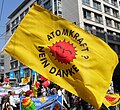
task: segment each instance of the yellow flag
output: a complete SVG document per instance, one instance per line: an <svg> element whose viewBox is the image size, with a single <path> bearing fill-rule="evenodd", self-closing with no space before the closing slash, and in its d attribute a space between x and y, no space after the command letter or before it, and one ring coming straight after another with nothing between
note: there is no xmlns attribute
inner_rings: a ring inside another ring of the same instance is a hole
<svg viewBox="0 0 120 110"><path fill-rule="evenodd" d="M22 78L22 85L24 85L28 83L29 81L30 83L30 77L24 77L26 78Z"/></svg>
<svg viewBox="0 0 120 110"><path fill-rule="evenodd" d="M107 107L113 106L117 106L120 101L119 102L120 98L119 94L106 94L104 100L103 99L103 104Z"/></svg>
<svg viewBox="0 0 120 110"><path fill-rule="evenodd" d="M33 87L33 93L36 98L38 93L37 80L37 73L35 73L35 75Z"/></svg>
<svg viewBox="0 0 120 110"><path fill-rule="evenodd" d="M69 91L74 94L82 98L97 108L101 108L100 107L103 101L105 95L110 85L110 84L114 70L118 62L118 58L116 53L103 41L97 37L93 35L88 33L72 23L62 18L55 15L43 8L37 5L34 5L25 17L8 43L5 48L5 52L21 62L30 68L31 68L42 75L49 80L55 83Z"/></svg>

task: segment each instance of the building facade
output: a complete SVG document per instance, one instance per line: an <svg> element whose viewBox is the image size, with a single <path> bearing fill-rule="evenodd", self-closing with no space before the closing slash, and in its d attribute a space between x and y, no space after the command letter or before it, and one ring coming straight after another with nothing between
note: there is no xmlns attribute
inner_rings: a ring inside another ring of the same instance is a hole
<svg viewBox="0 0 120 110"><path fill-rule="evenodd" d="M0 54L0 82L2 83L4 80L4 53L2 51Z"/></svg>
<svg viewBox="0 0 120 110"><path fill-rule="evenodd" d="M6 25L6 41L9 39L16 29L20 22L24 17L27 13L30 8L34 2L38 2L38 4L49 10L53 13L66 19L74 23L85 30L93 34L94 34L102 39L107 43L115 50L119 57L120 60L120 0L36 0L25 0L17 9L13 11L13 12L8 18L10 19L8 23ZM30 69L25 66L13 58L9 56L5 55L5 76L10 78L11 80L13 79L16 81L20 82L20 78L31 75L33 74L31 74L33 70ZM120 88L117 84L119 83L120 86L120 82L116 81L117 78L120 78L120 74L119 76L120 70L120 63L116 68L113 79L114 81L115 79L114 84L118 86L116 87L117 89ZM11 75L12 77L9 76Z"/></svg>
<svg viewBox="0 0 120 110"><path fill-rule="evenodd" d="M31 75L32 72L34 75L34 71L33 71L29 68L24 65L12 57L8 55L5 54L5 62L4 60L5 66L4 64L5 69L4 73L5 78L9 78L10 82L13 86L17 86L21 81L21 78L26 77ZM13 12L14 13L12 13L8 16L9 20L6 25L6 43L8 40L12 35L18 26L20 22L21 22L24 17L28 12L30 8L36 1L37 0L26 0L22 2Z"/></svg>

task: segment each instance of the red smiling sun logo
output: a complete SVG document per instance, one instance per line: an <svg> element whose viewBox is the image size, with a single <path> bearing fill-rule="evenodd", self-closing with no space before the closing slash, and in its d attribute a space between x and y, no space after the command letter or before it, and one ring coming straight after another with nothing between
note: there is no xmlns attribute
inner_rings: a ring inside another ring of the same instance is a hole
<svg viewBox="0 0 120 110"><path fill-rule="evenodd" d="M72 62L75 57L75 52L76 52L73 46L73 45L68 42L62 41L64 42L59 41L61 42L56 42L56 43L52 45L54 46L49 46L50 50L51 50L52 54L55 58L55 60L56 58L59 62L64 63L66 64L71 62L71 60Z"/></svg>

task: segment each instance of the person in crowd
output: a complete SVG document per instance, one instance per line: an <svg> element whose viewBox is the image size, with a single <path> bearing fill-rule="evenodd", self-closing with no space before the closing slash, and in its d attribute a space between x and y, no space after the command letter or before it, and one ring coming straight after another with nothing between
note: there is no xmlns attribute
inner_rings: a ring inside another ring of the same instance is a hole
<svg viewBox="0 0 120 110"><path fill-rule="evenodd" d="M17 107L15 101L14 94L15 96L15 91L11 91L11 94L9 98L10 105L13 107L13 110L17 110Z"/></svg>
<svg viewBox="0 0 120 110"><path fill-rule="evenodd" d="M8 91L7 99L7 103L8 101L10 103L9 99L11 94L11 91Z"/></svg>
<svg viewBox="0 0 120 110"><path fill-rule="evenodd" d="M61 96L62 94L63 100L63 105L68 109L66 110L70 110L70 107L69 109L68 104L65 98L65 89L64 89L60 87L59 87L58 91L58 95Z"/></svg>
<svg viewBox="0 0 120 110"><path fill-rule="evenodd" d="M47 94L46 89L43 85L41 89L42 96L46 96Z"/></svg>
<svg viewBox="0 0 120 110"><path fill-rule="evenodd" d="M1 104L2 108L1 106L2 110L6 110L6 98L8 97L4 96L3 96L1 100Z"/></svg>
<svg viewBox="0 0 120 110"><path fill-rule="evenodd" d="M52 89L51 87L50 94L53 95L57 94L57 90L55 86L54 85Z"/></svg>

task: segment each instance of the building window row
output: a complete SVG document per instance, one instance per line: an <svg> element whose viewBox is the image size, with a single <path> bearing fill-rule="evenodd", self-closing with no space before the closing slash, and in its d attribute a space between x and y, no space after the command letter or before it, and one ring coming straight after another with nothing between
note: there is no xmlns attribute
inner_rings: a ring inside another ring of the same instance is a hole
<svg viewBox="0 0 120 110"><path fill-rule="evenodd" d="M119 18L119 11L108 6L104 5L104 11L105 13L113 16Z"/></svg>
<svg viewBox="0 0 120 110"><path fill-rule="evenodd" d="M90 32L91 34L92 30L97 30L95 31L99 32L103 33L104 32L104 28L103 28L89 24L88 23L84 23L84 29L89 32ZM114 32L110 30L107 30L107 34L111 35L115 35L119 37L120 37L120 33ZM119 25L120 27L120 22Z"/></svg>
<svg viewBox="0 0 120 110"><path fill-rule="evenodd" d="M6 25L6 31L7 33L10 29L10 26L12 28L11 33L13 34L17 27L17 26L28 12L29 10L29 9L28 7L25 11L20 14L21 15L15 18L17 19L15 19L10 23Z"/></svg>
<svg viewBox="0 0 120 110"><path fill-rule="evenodd" d="M82 3L86 5L89 5L90 7L90 0L82 0Z"/></svg>
<svg viewBox="0 0 120 110"><path fill-rule="evenodd" d="M103 0L106 2L113 5L113 6L118 7L118 5L117 0Z"/></svg>
<svg viewBox="0 0 120 110"><path fill-rule="evenodd" d="M93 0L93 8L98 9L96 10L101 10L101 3L95 0Z"/></svg>
<svg viewBox="0 0 120 110"><path fill-rule="evenodd" d="M85 19L91 20L98 23L103 24L103 20L102 15L95 13L92 12L88 10L84 9L83 10L83 15ZM94 15L92 19L92 13Z"/></svg>
<svg viewBox="0 0 120 110"><path fill-rule="evenodd" d="M106 25L117 29L120 29L120 22L116 21L106 17Z"/></svg>
<svg viewBox="0 0 120 110"><path fill-rule="evenodd" d="M54 3L54 14L55 14L62 17L62 4L61 0L55 0Z"/></svg>
<svg viewBox="0 0 120 110"><path fill-rule="evenodd" d="M95 0L93 0L93 6L92 7L98 10L101 10L101 3ZM85 6L86 5L90 6L90 0L82 0L82 2Z"/></svg>

